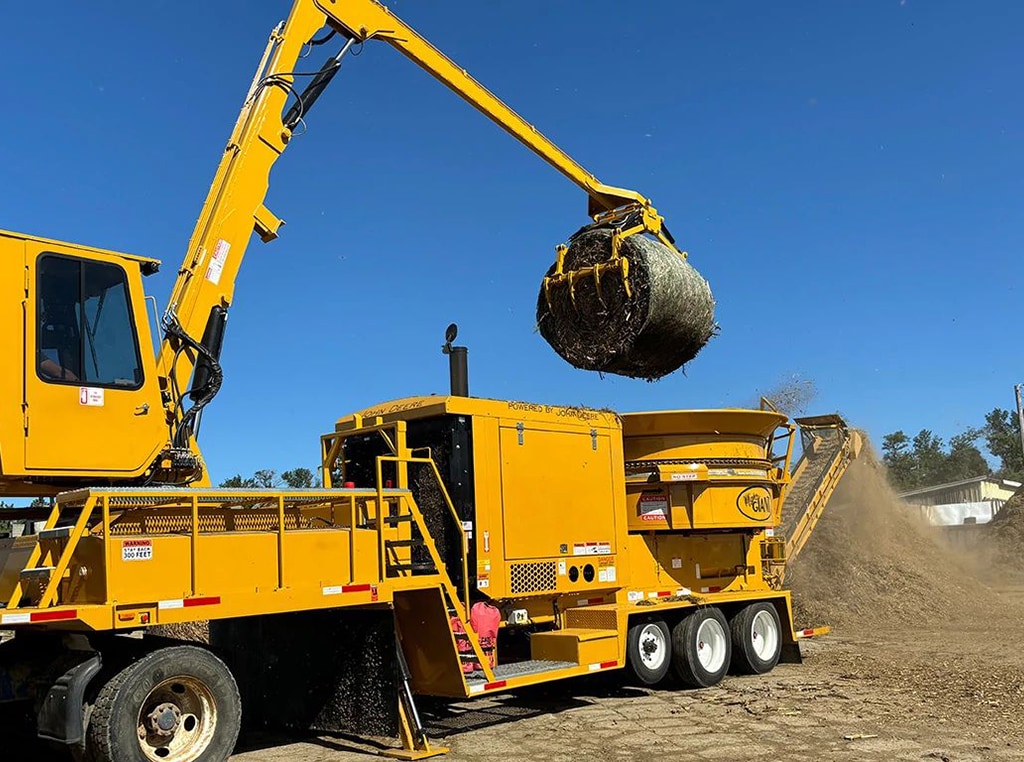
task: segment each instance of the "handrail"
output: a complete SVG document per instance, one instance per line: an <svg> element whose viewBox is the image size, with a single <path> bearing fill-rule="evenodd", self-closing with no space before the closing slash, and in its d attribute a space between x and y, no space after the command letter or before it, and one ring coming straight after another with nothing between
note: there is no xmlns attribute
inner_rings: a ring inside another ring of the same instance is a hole
<svg viewBox="0 0 1024 762"><path fill-rule="evenodd" d="M461 540L462 583L463 603L468 614L469 600L468 547L468 537L448 492L435 461L430 458L425 458L409 456L378 456L378 489L380 481L381 473L379 464L384 462L429 464L432 468L434 475L451 517ZM420 531L427 531L425 525Z"/></svg>
<svg viewBox="0 0 1024 762"><path fill-rule="evenodd" d="M495 678L488 659L470 622L470 608L468 562L468 538L445 486L435 462L429 458L397 456L378 456L376 464L378 493L384 495L380 486L382 478L382 466L384 462L393 462L407 465L411 463L431 464L436 479L462 541L461 557L463 573L462 577L463 597L461 601L442 558L441 557L421 511L412 496L407 498L409 510L421 533L438 573L442 578L442 586L447 592L466 629L466 634L471 643L487 682L493 682ZM383 527L383 513L379 506L378 513L379 550L381 561L380 572L382 576L386 573L386 564L384 554Z"/></svg>
<svg viewBox="0 0 1024 762"><path fill-rule="evenodd" d="M32 549L23 569L38 568L41 561L46 561L42 553L42 543L37 539L36 546ZM23 585L20 577L18 578L6 604L6 608L10 609L17 608L23 595ZM44 525L44 529L51 529L55 527L61 513L61 502L55 501Z"/></svg>

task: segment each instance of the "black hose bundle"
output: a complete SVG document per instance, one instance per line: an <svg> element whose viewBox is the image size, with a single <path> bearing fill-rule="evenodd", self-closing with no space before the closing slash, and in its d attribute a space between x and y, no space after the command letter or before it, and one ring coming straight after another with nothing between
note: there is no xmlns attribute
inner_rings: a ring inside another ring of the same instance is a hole
<svg viewBox="0 0 1024 762"><path fill-rule="evenodd" d="M576 276L572 295L567 281L540 291L537 309L538 328L542 336L562 358L577 368L652 380L671 374L697 355L718 329L714 321L714 301L707 281L678 253L657 240L641 235L632 235L623 240L619 253L628 260L631 295L627 295L620 272L612 267L600 274L600 295L593 275ZM569 272L610 260L613 231L610 227L594 227L582 231L572 238L564 258L563 271ZM556 270L554 265L547 271L549 276Z"/></svg>

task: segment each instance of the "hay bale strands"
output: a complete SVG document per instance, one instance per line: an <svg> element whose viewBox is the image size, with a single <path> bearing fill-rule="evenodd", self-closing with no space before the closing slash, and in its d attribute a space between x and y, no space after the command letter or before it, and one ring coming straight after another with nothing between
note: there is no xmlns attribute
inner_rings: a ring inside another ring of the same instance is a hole
<svg viewBox="0 0 1024 762"><path fill-rule="evenodd" d="M537 325L542 336L562 358L577 368L655 381L679 369L696 356L718 330L714 320L714 300L708 283L680 254L659 241L643 235L631 235L622 241L619 254L629 261L629 295L619 270L610 268L599 274L600 293L593 274L574 277L572 290L565 280L546 289L542 286L537 305ZM572 237L564 257L563 272L576 271L611 259L613 230L608 226L586 228ZM548 277L556 272L555 264L547 272Z"/></svg>

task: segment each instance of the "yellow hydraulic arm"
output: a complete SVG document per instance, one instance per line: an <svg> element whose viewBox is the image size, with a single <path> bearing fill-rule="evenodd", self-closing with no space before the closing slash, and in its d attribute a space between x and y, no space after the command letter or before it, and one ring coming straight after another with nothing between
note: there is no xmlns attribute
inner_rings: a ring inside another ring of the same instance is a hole
<svg viewBox="0 0 1024 762"><path fill-rule="evenodd" d="M158 359L176 427L175 444L185 448L191 440L196 415L220 387L220 372L217 358L226 312L232 300L234 283L251 234L254 230L265 243L275 238L282 223L264 204L272 165L288 145L294 131L339 68L344 54L352 45L375 39L388 43L439 80L583 189L589 197L588 214L597 221L612 221L630 227L621 236L641 231L652 233L674 249L673 240L649 200L637 192L605 185L381 4L372 0L295 0L289 18L273 31L235 126L194 231L164 317L165 339ZM296 65L306 48L332 42L341 46L300 93ZM191 394L195 404L190 412L183 412L184 383L193 375Z"/></svg>

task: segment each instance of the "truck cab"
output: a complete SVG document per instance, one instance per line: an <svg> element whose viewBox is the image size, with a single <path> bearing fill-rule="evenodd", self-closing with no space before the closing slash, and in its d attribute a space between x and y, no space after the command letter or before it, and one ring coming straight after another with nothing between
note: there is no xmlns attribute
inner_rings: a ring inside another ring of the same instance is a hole
<svg viewBox="0 0 1024 762"><path fill-rule="evenodd" d="M0 377L0 494L52 494L58 489L83 483L102 484L139 478L151 465L166 441L166 427L151 326L147 316L142 279L160 268L156 260L0 230L0 323L6 328L0 335L0 351L8 360Z"/></svg>

